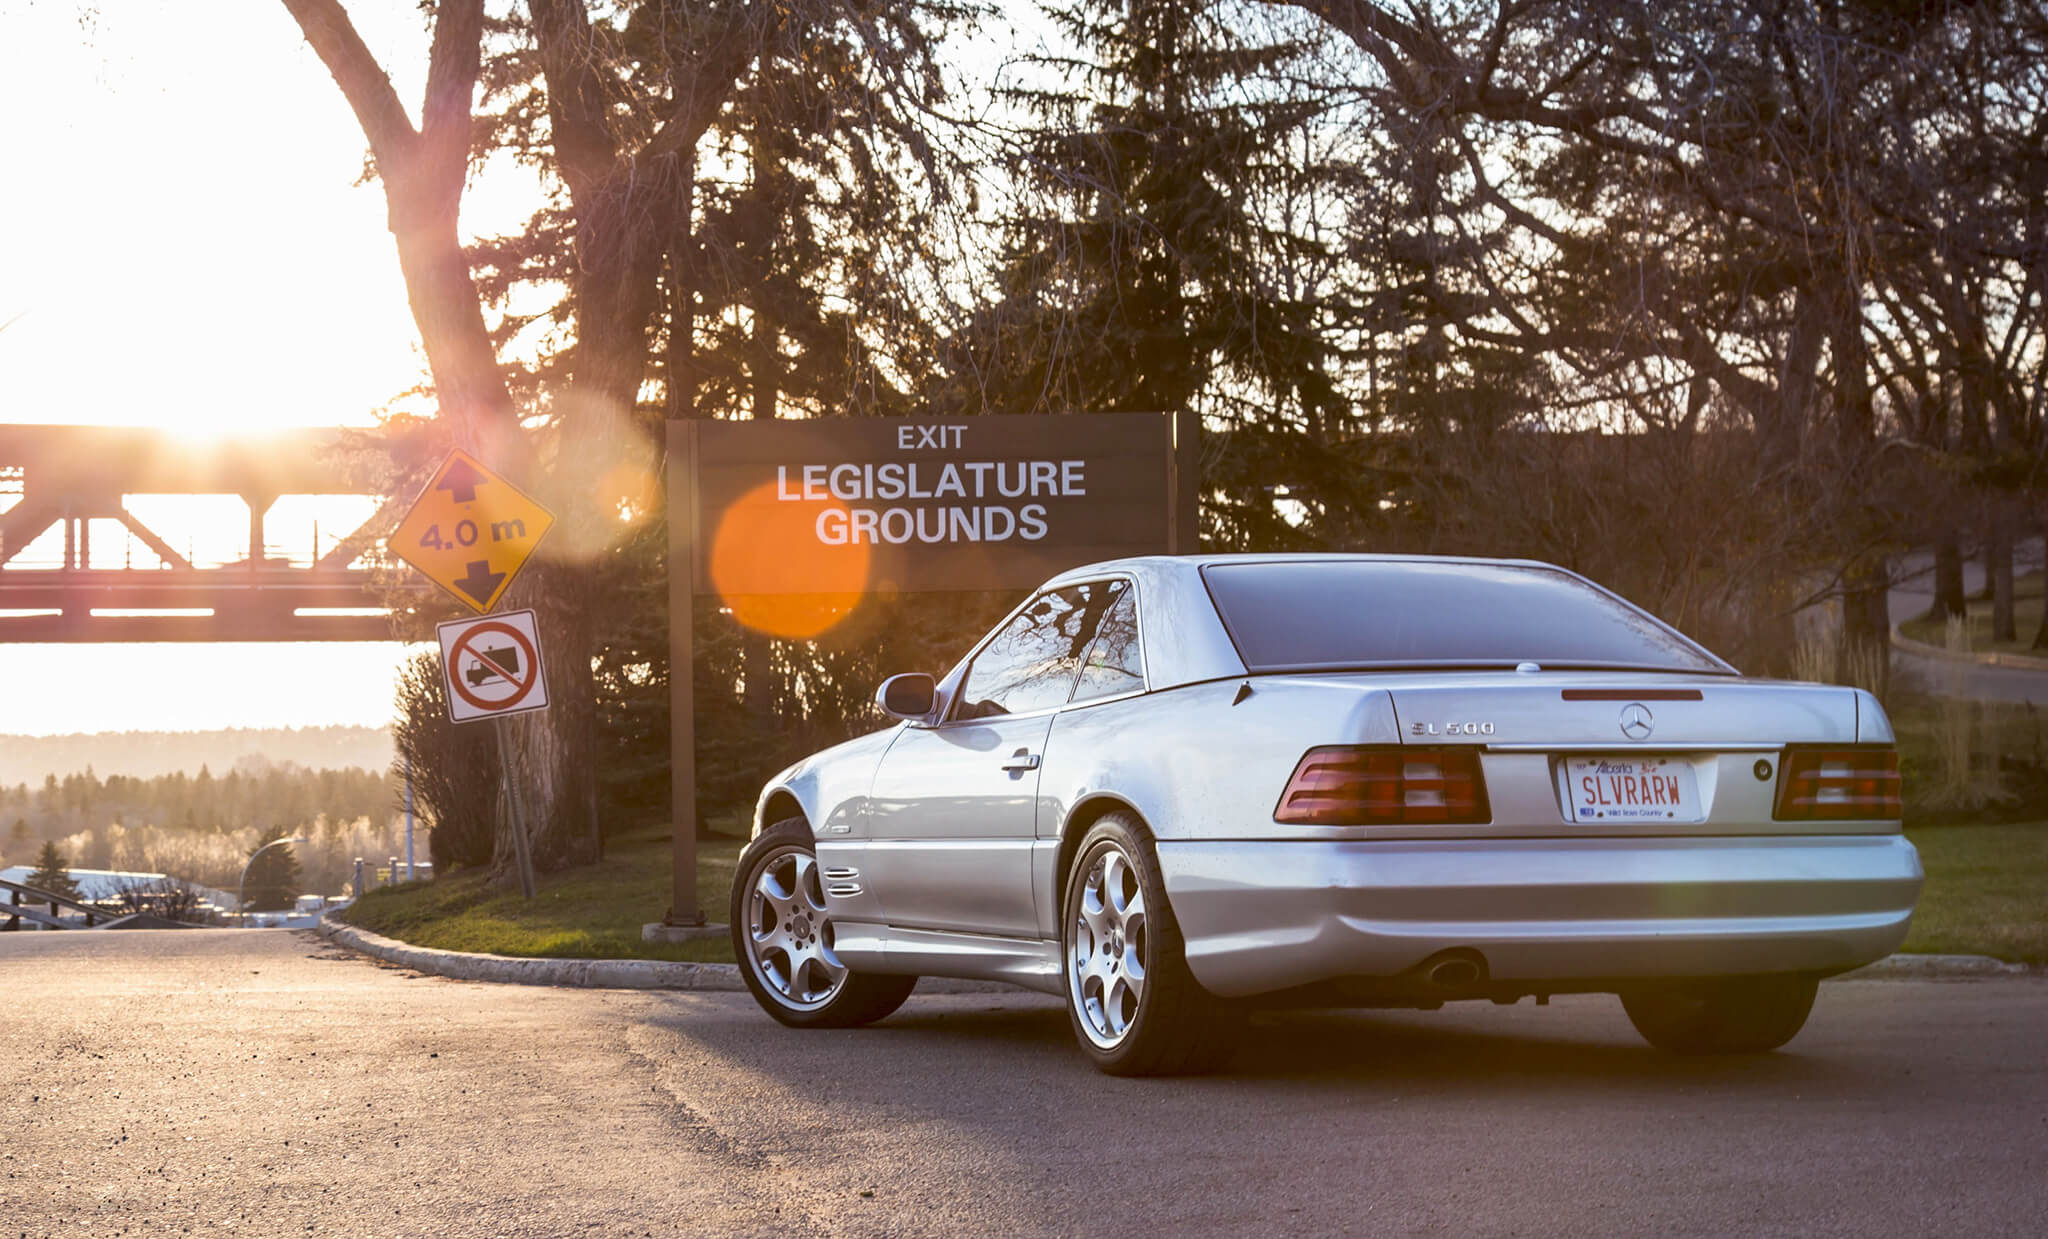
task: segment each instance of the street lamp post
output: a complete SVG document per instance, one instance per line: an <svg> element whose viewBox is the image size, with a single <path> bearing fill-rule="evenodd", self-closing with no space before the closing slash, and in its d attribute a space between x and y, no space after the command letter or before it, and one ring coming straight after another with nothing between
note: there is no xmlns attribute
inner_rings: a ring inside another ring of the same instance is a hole
<svg viewBox="0 0 2048 1239"><path fill-rule="evenodd" d="M238 898L237 911L243 927L247 927L246 888L247 875L255 859L271 848L283 845L303 843L307 841L305 837L293 836L279 838L263 845L251 854L243 869L238 885Z"/></svg>

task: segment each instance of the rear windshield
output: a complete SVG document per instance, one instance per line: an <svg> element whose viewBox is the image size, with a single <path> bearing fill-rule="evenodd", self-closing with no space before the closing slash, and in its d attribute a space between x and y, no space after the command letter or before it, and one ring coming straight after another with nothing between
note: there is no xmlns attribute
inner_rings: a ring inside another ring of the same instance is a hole
<svg viewBox="0 0 2048 1239"><path fill-rule="evenodd" d="M1676 631L1565 572L1533 566L1412 561L1295 561L1207 565L1202 571L1209 590L1247 668L1258 671L1316 668L1441 666L1511 667L1523 662L1562 667L1645 669L1726 673L1728 669Z"/></svg>

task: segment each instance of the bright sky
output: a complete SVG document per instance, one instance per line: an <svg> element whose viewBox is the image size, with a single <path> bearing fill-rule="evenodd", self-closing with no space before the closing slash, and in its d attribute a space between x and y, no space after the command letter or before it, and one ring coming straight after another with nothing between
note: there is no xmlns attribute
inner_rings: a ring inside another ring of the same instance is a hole
<svg viewBox="0 0 2048 1239"><path fill-rule="evenodd" d="M0 200L0 404L0 421L153 424L222 431L271 426L364 424L424 371L376 187L356 187L366 144L336 88L280 4L88 4L75 0L0 1L0 115L8 116L8 185ZM392 671L404 649L394 644L0 647L0 733L386 723L391 715ZM426 46L414 0L349 0L359 28L413 101ZM292 546L308 541L317 512L274 513L266 537ZM228 536L247 519L229 499ZM520 203L507 203L494 227L517 220Z"/></svg>
<svg viewBox="0 0 2048 1239"><path fill-rule="evenodd" d="M0 115L7 116L8 177L0 208L0 422L156 424L219 433L268 426L361 424L421 379L424 368L377 187L357 186L367 145L336 87L280 3L108 3L104 0L0 0ZM0 733L387 723L399 645L339 645L0 646ZM415 115L427 44L416 0L345 0L345 7ZM532 184L515 171L489 176L465 197L464 228L473 235L512 231L533 206ZM290 549L309 545L314 519L330 534L346 526L346 511L286 511L279 505L265 539ZM234 499L211 517L191 516L199 541L233 547L247 520ZM94 529L94 560L122 555ZM141 513L141 500L130 507L167 532L176 516ZM1028 5L1008 4L1024 28L1037 29Z"/></svg>

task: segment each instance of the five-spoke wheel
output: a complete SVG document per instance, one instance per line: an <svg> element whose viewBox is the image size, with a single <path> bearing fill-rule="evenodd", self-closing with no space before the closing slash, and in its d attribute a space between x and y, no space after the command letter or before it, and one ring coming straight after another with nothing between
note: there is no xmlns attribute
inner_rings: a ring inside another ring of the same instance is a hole
<svg viewBox="0 0 2048 1239"><path fill-rule="evenodd" d="M1082 1049L1105 1072L1122 1075L1176 1074L1209 1069L1230 1049L1239 1014L1209 995L1188 970L1182 938L1166 896L1150 838L1135 816L1113 811L1096 821L1082 839L1067 872L1062 921L1062 960L1069 1015Z"/></svg>
<svg viewBox="0 0 2048 1239"><path fill-rule="evenodd" d="M1099 1046L1113 1047L1126 1035L1138 1013L1146 981L1145 960L1146 914L1144 892L1129 857L1113 844L1099 851L1082 883L1077 914L1069 936L1069 978L1084 1033Z"/></svg>
<svg viewBox="0 0 2048 1239"><path fill-rule="evenodd" d="M741 855L732 893L731 922L733 944L745 983L765 1010L787 1025L809 1027L846 1027L878 1020L899 1007L915 986L916 977L862 974L851 971L834 951L834 933L809 826L800 818L783 820L761 832Z"/></svg>
<svg viewBox="0 0 2048 1239"><path fill-rule="evenodd" d="M745 916L751 962L766 983L785 1001L797 1008L814 1007L828 1001L844 982L848 972L832 950L833 931L826 908L815 855L798 844L786 843L763 857L755 870Z"/></svg>

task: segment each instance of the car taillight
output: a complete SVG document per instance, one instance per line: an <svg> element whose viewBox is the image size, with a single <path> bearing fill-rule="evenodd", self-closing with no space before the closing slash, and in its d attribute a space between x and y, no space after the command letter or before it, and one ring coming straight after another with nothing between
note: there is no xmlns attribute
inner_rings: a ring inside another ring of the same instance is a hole
<svg viewBox="0 0 2048 1239"><path fill-rule="evenodd" d="M1342 746L1312 748L1298 764L1282 794L1274 815L1276 822L1307 825L1446 824L1485 823L1491 819L1477 749L1462 747L1433 748Z"/></svg>
<svg viewBox="0 0 2048 1239"><path fill-rule="evenodd" d="M1778 820L1899 820L1902 815L1902 794L1897 751L1890 748L1788 748L1783 757L1779 792L1774 817Z"/></svg>

